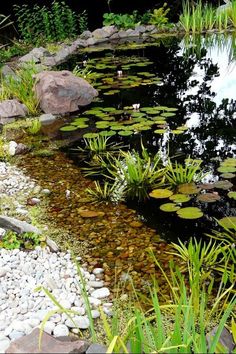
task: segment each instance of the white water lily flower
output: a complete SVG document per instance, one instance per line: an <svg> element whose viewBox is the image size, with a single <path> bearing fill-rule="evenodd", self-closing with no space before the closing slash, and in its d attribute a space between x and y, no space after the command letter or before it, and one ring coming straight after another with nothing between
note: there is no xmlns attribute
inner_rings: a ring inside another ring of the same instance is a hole
<svg viewBox="0 0 236 354"><path fill-rule="evenodd" d="M132 106L134 110L138 110L140 107L140 103L135 103L137 104L133 104Z"/></svg>

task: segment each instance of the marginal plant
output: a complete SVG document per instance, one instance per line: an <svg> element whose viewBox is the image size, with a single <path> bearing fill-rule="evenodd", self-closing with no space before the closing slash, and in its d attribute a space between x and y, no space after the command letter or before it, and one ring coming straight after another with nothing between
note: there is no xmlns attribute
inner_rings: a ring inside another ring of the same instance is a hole
<svg viewBox="0 0 236 354"><path fill-rule="evenodd" d="M185 161L185 165L179 164L178 162L172 163L169 159L169 161L166 167L166 171L165 175L167 184L168 184L172 187L175 187L181 184L184 184L193 182L197 182L201 181L206 174L200 168L202 161L196 160L190 160L192 159Z"/></svg>
<svg viewBox="0 0 236 354"><path fill-rule="evenodd" d="M25 248L26 249L33 249L37 246L39 245L43 246L45 239L45 238L40 235L30 232L20 234L16 234L16 233L10 230L8 230L0 242L0 247L2 247L10 250L13 249Z"/></svg>
<svg viewBox="0 0 236 354"><path fill-rule="evenodd" d="M85 159L87 158L93 160L95 160L105 155L109 152L109 154L113 155L114 154L116 155L120 153L121 149L125 147L123 144L119 143L115 143L110 141L110 137L106 137L98 135L98 136L91 138L83 138L83 140L85 145L82 149L82 147L78 147L72 150L83 154Z"/></svg>
<svg viewBox="0 0 236 354"><path fill-rule="evenodd" d="M8 16L6 16L2 14L0 14L0 31L9 26L13 24L13 21L10 20L10 15Z"/></svg>
<svg viewBox="0 0 236 354"><path fill-rule="evenodd" d="M15 75L10 75L1 78L1 87L2 89L0 93L0 100L8 98L16 98L27 107L31 115L36 115L39 111L39 102L33 89L35 84L35 80L34 75L38 73L38 69L34 63L28 63L20 68L15 70Z"/></svg>
<svg viewBox="0 0 236 354"><path fill-rule="evenodd" d="M105 181L102 185L99 181L95 181L94 183L95 185L95 189L89 188L86 189L86 191L90 196L93 201L97 203L104 202L112 202L121 201L123 198L123 191L122 186L118 185L117 183L113 183L113 184L107 181Z"/></svg>
<svg viewBox="0 0 236 354"><path fill-rule="evenodd" d="M168 17L167 16L170 10L171 9L167 7L167 3L164 3L163 6L157 9L154 9L152 13L150 13L150 18L149 23L154 25L160 28L161 28L167 25L169 21Z"/></svg>
<svg viewBox="0 0 236 354"><path fill-rule="evenodd" d="M33 119L32 121L31 119L31 124L29 128L28 127L28 131L31 135L35 135L38 134L41 128L41 121L40 123L39 119Z"/></svg>
<svg viewBox="0 0 236 354"><path fill-rule="evenodd" d="M114 158L114 160L111 164L111 168L109 170L110 174L114 180L119 181L122 186L124 186L124 193L128 199L137 199L141 201L149 198L149 191L155 188L163 185L164 181L164 174L165 168L163 168L162 163L161 157L159 153L155 154L154 157L149 156L146 149L143 147L141 155L137 151L125 152L121 152L120 158Z"/></svg>

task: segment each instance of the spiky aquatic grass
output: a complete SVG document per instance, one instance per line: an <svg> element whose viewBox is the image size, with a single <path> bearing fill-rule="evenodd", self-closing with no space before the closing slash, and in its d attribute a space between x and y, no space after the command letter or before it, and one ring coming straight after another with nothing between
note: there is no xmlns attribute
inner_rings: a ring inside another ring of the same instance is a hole
<svg viewBox="0 0 236 354"><path fill-rule="evenodd" d="M180 164L175 161L175 163L171 163L170 159L166 167L166 174L165 172L166 183L173 187L177 186L180 184L182 184L201 181L203 178L207 173L203 173L201 169L201 165L202 161L194 160L187 161L186 160L185 165Z"/></svg>
<svg viewBox="0 0 236 354"><path fill-rule="evenodd" d="M38 73L38 67L33 63L27 63L22 67L16 70L15 71L15 76L11 75L6 76L1 78L1 86L2 90L0 94L0 100L8 98L16 98L27 107L31 115L37 115L39 111L39 102L33 89L36 81L34 77L35 74Z"/></svg>
<svg viewBox="0 0 236 354"><path fill-rule="evenodd" d="M135 151L127 152L121 152L120 158L114 158L114 159L109 170L109 172L113 179L119 182L124 188L124 192L125 196L129 199L137 199L141 201L149 198L149 191L163 185L164 183L164 175L165 169L162 165L160 154L158 153L153 157L149 156L146 149L143 148L141 154Z"/></svg>
<svg viewBox="0 0 236 354"><path fill-rule="evenodd" d="M111 202L122 201L124 197L123 194L123 189L116 183L111 184L110 182L105 181L103 184L98 181L95 181L95 189L89 188L86 189L86 191L90 196L93 201L97 203L106 202Z"/></svg>

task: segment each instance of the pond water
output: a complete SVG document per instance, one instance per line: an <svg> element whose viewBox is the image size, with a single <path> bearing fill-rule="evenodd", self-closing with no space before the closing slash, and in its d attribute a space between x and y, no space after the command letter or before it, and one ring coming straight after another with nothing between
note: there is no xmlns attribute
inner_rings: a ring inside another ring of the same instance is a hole
<svg viewBox="0 0 236 354"><path fill-rule="evenodd" d="M205 203L193 200L185 206L192 205L199 207L204 212L204 216L196 221L179 219L175 212L170 214L160 211L159 206L167 201L152 200L147 203L128 202L130 206L138 211L142 220L155 229L166 239L177 241L177 237L188 239L190 235L199 237L217 225L215 218L219 219L223 217L236 215L235 200L227 196L228 191L234 191L236 179L232 173L221 177L217 169L222 161L236 156L236 101L235 92L236 86L235 36L213 35L206 37L179 38L173 37L163 38L147 45L137 44L126 45L116 48L93 52L86 52L82 55L73 57L64 67L72 70L76 65L83 66L82 61L87 60L88 71L99 74L94 85L99 89L99 100L86 109L80 116L87 117L89 121L84 121L90 128L76 129L76 120L68 125L74 130L70 132L63 132L63 137L72 137L79 142L82 136L92 129L93 132L109 131L117 134L111 137L111 141L120 141L130 144L130 148L138 148L141 139L150 152L154 153L161 149L163 158L177 156L177 160L182 161L187 157L204 160L202 164L204 171L209 172L203 181L210 184L219 180L230 181L229 185L222 188L214 188L212 192L219 194L221 199L215 203ZM117 121L127 121L130 116L134 119L137 127L130 134L130 124L122 127L123 131L116 127ZM158 113L148 111L149 107L166 106ZM132 114L132 104L140 104L139 110ZM225 172L235 171L235 166L231 168L225 168ZM115 122L109 125L111 118L115 117ZM142 119L146 119L146 125L142 127ZM109 111L110 107L115 108L118 112ZM147 121L154 120L155 124L151 125ZM68 149L68 153L76 159L76 155L72 155ZM81 126L78 120L77 127ZM105 107L109 107L107 113ZM100 107L104 112L99 111ZM208 192L207 188L203 193Z"/></svg>
<svg viewBox="0 0 236 354"><path fill-rule="evenodd" d="M89 71L97 75L95 85L99 92L99 99L73 117L68 118L61 130L56 126L57 138L68 139L73 142L70 147L48 158L25 156L21 163L45 188L52 188L53 192L50 197L48 218L53 222L65 228L71 236L68 241L75 245L85 242L87 250L83 255L90 267L101 266L105 267L105 280L108 285L114 284L116 279L127 280L131 274L136 286L141 287L149 284L150 275L158 274L152 261L148 255L148 249L152 249L166 269L170 256L163 251L170 251L168 241L186 240L192 236L201 237L212 229L219 228L215 219L236 215L236 201L228 196L228 192L235 190L236 179L234 173L236 164L234 159L225 161L236 157L236 72L235 38L233 35L226 37L213 35L209 37L183 38L169 37L160 39L148 44L131 44L113 48L90 50L76 56L60 68L73 70L76 65L82 67L85 59ZM169 213L160 210L160 206L169 201L152 199L144 203L133 202L114 204L91 204L85 191L87 187L93 186L93 181L83 176L80 167L84 165L79 154L72 151L74 147L83 146L83 134L102 132L110 132L111 143L121 142L128 145L130 149L140 149L141 140L150 153L155 153L160 149L164 161L168 156L174 157L181 162L188 157L202 160L202 169L209 172L203 182L211 185L203 186L197 196L193 196L184 206L196 206L202 210L203 216L195 220L181 219L175 212ZM198 201L198 196L213 191L214 195L220 196L216 202L209 203ZM84 209L101 213L96 218L81 218ZM220 167L226 167L227 176L222 176L223 172L216 170ZM66 189L72 190L70 198L66 198ZM140 104L139 109L134 110L132 104ZM133 288L128 281L127 290ZM53 128L47 132L52 135ZM165 286L163 281L162 292Z"/></svg>

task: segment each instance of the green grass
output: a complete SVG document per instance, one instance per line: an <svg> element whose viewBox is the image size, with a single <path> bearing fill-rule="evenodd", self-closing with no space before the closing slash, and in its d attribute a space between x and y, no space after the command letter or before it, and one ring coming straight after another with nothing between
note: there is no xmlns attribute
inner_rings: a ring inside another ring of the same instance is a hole
<svg viewBox="0 0 236 354"><path fill-rule="evenodd" d="M33 115L37 115L39 112L39 102L34 91L35 80L34 75L39 71L34 63L29 63L23 67L16 69L15 72L16 76L9 75L1 78L1 87L0 100L16 98L27 107L30 114Z"/></svg>
<svg viewBox="0 0 236 354"><path fill-rule="evenodd" d="M185 162L185 165L180 164L176 162L172 163L169 159L169 161L166 167L166 174L165 172L166 183L172 187L175 187L181 184L189 183L194 182L199 182L205 175L201 169L201 163L203 162L196 160L192 160Z"/></svg>

